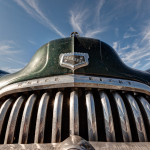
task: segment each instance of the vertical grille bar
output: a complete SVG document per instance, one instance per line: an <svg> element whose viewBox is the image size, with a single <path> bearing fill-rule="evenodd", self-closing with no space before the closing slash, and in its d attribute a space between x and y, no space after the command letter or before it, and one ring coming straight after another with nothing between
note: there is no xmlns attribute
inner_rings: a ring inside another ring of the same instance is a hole
<svg viewBox="0 0 150 150"><path fill-rule="evenodd" d="M96 118L95 109L94 100L93 96L91 92L88 92L86 95L86 99L87 113L88 127L88 132L89 140L92 141L97 141L98 139L97 129Z"/></svg>
<svg viewBox="0 0 150 150"><path fill-rule="evenodd" d="M52 130L52 138L51 142L53 143L60 142L61 140L61 129L62 113L62 108L63 100L63 96L62 92L58 92L56 95L54 103L53 115Z"/></svg>
<svg viewBox="0 0 150 150"><path fill-rule="evenodd" d="M32 94L28 99L25 105L25 106L22 118L20 130L19 137L19 141L18 143L22 144L26 144L28 139L29 126L31 121L31 117L33 106L35 102L36 98L35 94Z"/></svg>
<svg viewBox="0 0 150 150"><path fill-rule="evenodd" d="M136 101L133 96L129 95L131 94L126 94L126 96L131 107L133 114L135 122L138 135L139 141L142 142L147 141L147 137L146 135L145 128L142 116L138 105Z"/></svg>
<svg viewBox="0 0 150 150"><path fill-rule="evenodd" d="M123 138L124 142L131 142L132 140L130 127L129 123L129 119L128 118L126 109L122 98L119 94L115 92L116 93L113 93L114 98L116 103L119 115L121 127Z"/></svg>
<svg viewBox="0 0 150 150"><path fill-rule="evenodd" d="M7 128L5 136L4 144L9 144L13 143L15 129L18 116L21 106L24 100L24 97L22 96L20 96L16 101L13 106L12 111L11 109L11 113L9 117Z"/></svg>
<svg viewBox="0 0 150 150"><path fill-rule="evenodd" d="M149 126L150 128L150 105L147 100L143 97L139 97L139 99L146 113L148 120Z"/></svg>
<svg viewBox="0 0 150 150"><path fill-rule="evenodd" d="M1 135L2 129L4 122L5 117L7 112L9 108L12 103L12 99L7 99L2 105L0 109L0 137Z"/></svg>
<svg viewBox="0 0 150 150"><path fill-rule="evenodd" d="M106 134L106 140L109 142L117 141L115 139L115 137L114 125L113 120L112 113L110 105L109 99L106 93L101 91L100 92L100 98L102 105L104 117L105 130Z"/></svg>
<svg viewBox="0 0 150 150"><path fill-rule="evenodd" d="M48 93L44 93L41 98L39 105L37 117L36 123L35 136L34 143L43 143L44 139L44 135L45 125L46 115L49 98L49 94Z"/></svg>
<svg viewBox="0 0 150 150"><path fill-rule="evenodd" d="M71 92L70 97L70 135L79 135L79 117L78 102L78 95L76 91L72 91L74 92Z"/></svg>

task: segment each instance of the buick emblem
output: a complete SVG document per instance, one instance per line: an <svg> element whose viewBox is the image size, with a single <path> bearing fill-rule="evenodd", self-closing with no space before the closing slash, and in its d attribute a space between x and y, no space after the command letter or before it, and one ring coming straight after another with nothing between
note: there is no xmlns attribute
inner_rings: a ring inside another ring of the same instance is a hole
<svg viewBox="0 0 150 150"><path fill-rule="evenodd" d="M81 53L76 52L72 53L65 53L60 55L60 66L71 69L71 70L75 70L82 67L87 66L89 64L88 60L89 56L88 53Z"/></svg>

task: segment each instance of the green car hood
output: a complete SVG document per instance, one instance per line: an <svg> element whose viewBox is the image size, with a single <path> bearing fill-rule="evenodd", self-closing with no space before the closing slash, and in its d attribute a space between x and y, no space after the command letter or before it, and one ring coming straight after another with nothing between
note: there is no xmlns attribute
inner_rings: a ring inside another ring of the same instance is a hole
<svg viewBox="0 0 150 150"><path fill-rule="evenodd" d="M4 76L0 78L0 88L2 88L10 84L22 81L38 78L40 78L52 76L70 74L77 74L88 75L101 76L133 80L138 81L150 85L150 74L148 73L132 69L124 64L116 53L115 50L105 43L99 40L90 38L80 37L71 37L67 38L59 39L51 41L39 48L33 57L28 65L23 69L18 72ZM70 68L65 68L60 66L59 61L60 54L68 53L72 53L73 52L88 53L89 57L89 63L87 66L74 70L68 69Z"/></svg>

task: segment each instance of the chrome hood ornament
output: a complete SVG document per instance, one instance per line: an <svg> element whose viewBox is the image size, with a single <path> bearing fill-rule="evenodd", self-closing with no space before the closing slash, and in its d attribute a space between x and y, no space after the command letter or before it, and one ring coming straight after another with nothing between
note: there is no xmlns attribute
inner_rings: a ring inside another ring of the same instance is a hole
<svg viewBox="0 0 150 150"><path fill-rule="evenodd" d="M75 70L88 65L89 64L88 60L89 56L88 53L81 53L76 52L72 53L65 53L60 55L60 66L67 68L68 68L74 71Z"/></svg>

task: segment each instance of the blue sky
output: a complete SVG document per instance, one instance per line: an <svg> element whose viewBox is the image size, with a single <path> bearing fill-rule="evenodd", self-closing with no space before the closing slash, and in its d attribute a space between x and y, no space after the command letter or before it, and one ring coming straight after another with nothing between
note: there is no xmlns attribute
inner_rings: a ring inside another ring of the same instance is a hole
<svg viewBox="0 0 150 150"><path fill-rule="evenodd" d="M52 40L64 37L68 37L72 31L76 31L82 36L91 37L99 39L107 43L115 49L123 61L129 66L137 69L144 70L150 68L150 0L0 0L0 70L8 71L12 73L17 71L25 67L32 57L38 48L39 48L46 43Z"/></svg>

